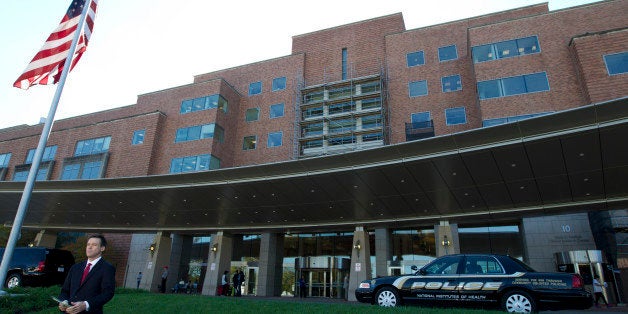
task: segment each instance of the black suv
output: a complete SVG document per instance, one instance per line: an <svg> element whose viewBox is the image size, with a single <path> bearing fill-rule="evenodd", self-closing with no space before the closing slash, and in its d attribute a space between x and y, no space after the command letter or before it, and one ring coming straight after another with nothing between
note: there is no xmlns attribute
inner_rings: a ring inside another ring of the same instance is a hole
<svg viewBox="0 0 628 314"><path fill-rule="evenodd" d="M66 250L56 249L52 249L41 247L15 247L11 262L9 266L4 287L11 288L21 286L49 286L63 283L70 268L75 262L72 253ZM0 262L3 257L5 249L0 247Z"/></svg>

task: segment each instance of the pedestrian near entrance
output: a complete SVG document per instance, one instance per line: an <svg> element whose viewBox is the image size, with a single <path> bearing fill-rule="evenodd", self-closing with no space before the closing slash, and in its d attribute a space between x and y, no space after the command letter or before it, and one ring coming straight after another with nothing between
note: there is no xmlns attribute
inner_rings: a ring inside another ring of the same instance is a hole
<svg viewBox="0 0 628 314"><path fill-rule="evenodd" d="M240 284L239 279L239 274L238 270L236 270L233 275L232 279L233 285L233 296L238 296L238 292Z"/></svg>
<svg viewBox="0 0 628 314"><path fill-rule="evenodd" d="M229 271L225 270L221 279L222 291L222 295L223 295L227 296L229 292Z"/></svg>
<svg viewBox="0 0 628 314"><path fill-rule="evenodd" d="M234 292L234 296L240 297L242 294L242 286L244 282L245 279L243 271L241 269L235 271L233 276Z"/></svg>
<svg viewBox="0 0 628 314"><path fill-rule="evenodd" d="M141 270L138 274L137 279L137 289L139 289L141 280L143 275L142 274Z"/></svg>
<svg viewBox="0 0 628 314"><path fill-rule="evenodd" d="M596 307L599 307L599 299L601 298L604 302L607 307L609 306L609 305L605 297L602 292L602 286L607 287L607 283L605 281L603 285L599 282L597 274L593 280L594 296L594 302Z"/></svg>
<svg viewBox="0 0 628 314"><path fill-rule="evenodd" d="M343 283L343 287L344 299L347 300L348 300L348 295L349 279L349 275L345 275Z"/></svg>
<svg viewBox="0 0 628 314"><path fill-rule="evenodd" d="M300 298L305 298L307 294L306 295L307 290L306 283L303 276L302 275L298 282L299 284L299 294Z"/></svg>
<svg viewBox="0 0 628 314"><path fill-rule="evenodd" d="M239 291L241 297L242 290L242 286L245 284L246 278L244 273L241 268L239 271L239 278L240 284Z"/></svg>
<svg viewBox="0 0 628 314"><path fill-rule="evenodd" d="M166 285L168 274L168 266L164 266L163 269L161 277L161 282L160 291L161 293L165 293L166 289Z"/></svg>

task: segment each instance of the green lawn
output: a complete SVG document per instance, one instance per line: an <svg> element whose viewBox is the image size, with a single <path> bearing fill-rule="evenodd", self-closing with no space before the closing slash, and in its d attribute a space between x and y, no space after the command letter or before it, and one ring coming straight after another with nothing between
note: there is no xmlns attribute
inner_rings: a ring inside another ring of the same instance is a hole
<svg viewBox="0 0 628 314"><path fill-rule="evenodd" d="M327 303L316 300L301 301L293 299L274 299L270 300L245 296L241 298L178 294L165 294L151 293L129 289L117 289L114 299L105 306L105 313L239 313L253 313L257 314L268 313L276 314L283 313L348 313L362 314L367 313L411 313L440 314L449 313L464 314L499 313L499 311L490 311L470 309L444 309L411 307L385 308L352 302ZM0 298L0 313L59 313L56 307L56 303L50 299L50 295L57 295L59 287L28 289L16 291L28 295L23 297Z"/></svg>

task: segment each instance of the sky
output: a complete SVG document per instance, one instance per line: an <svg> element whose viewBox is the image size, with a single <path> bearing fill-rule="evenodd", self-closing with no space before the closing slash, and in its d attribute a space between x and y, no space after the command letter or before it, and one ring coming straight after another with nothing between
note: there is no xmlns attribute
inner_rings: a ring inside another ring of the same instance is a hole
<svg viewBox="0 0 628 314"><path fill-rule="evenodd" d="M454 0L444 1L392 0L320 0L308 2L289 0L263 1L237 0L99 0L94 29L88 48L77 65L67 78L55 116L57 120L134 104L138 95L191 83L196 75L289 55L291 51L293 36L395 13L402 12L407 30L530 5L547 2L551 11L600 0ZM23 124L34 125L47 117L57 85L36 85L25 91L12 86L14 82L59 23L71 0L4 0L0 5L0 114L0 129Z"/></svg>

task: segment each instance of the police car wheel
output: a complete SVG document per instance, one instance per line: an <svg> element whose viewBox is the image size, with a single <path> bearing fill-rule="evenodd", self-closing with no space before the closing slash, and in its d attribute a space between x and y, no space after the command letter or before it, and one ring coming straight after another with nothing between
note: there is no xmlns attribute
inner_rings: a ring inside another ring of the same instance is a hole
<svg viewBox="0 0 628 314"><path fill-rule="evenodd" d="M376 297L376 301L379 306L386 307L394 307L400 305L400 300L399 296L397 292L394 288L389 287L385 287L378 291Z"/></svg>
<svg viewBox="0 0 628 314"><path fill-rule="evenodd" d="M537 313L536 302L527 292L518 290L514 290L507 293L503 296L502 301L502 307L506 312L513 313Z"/></svg>

